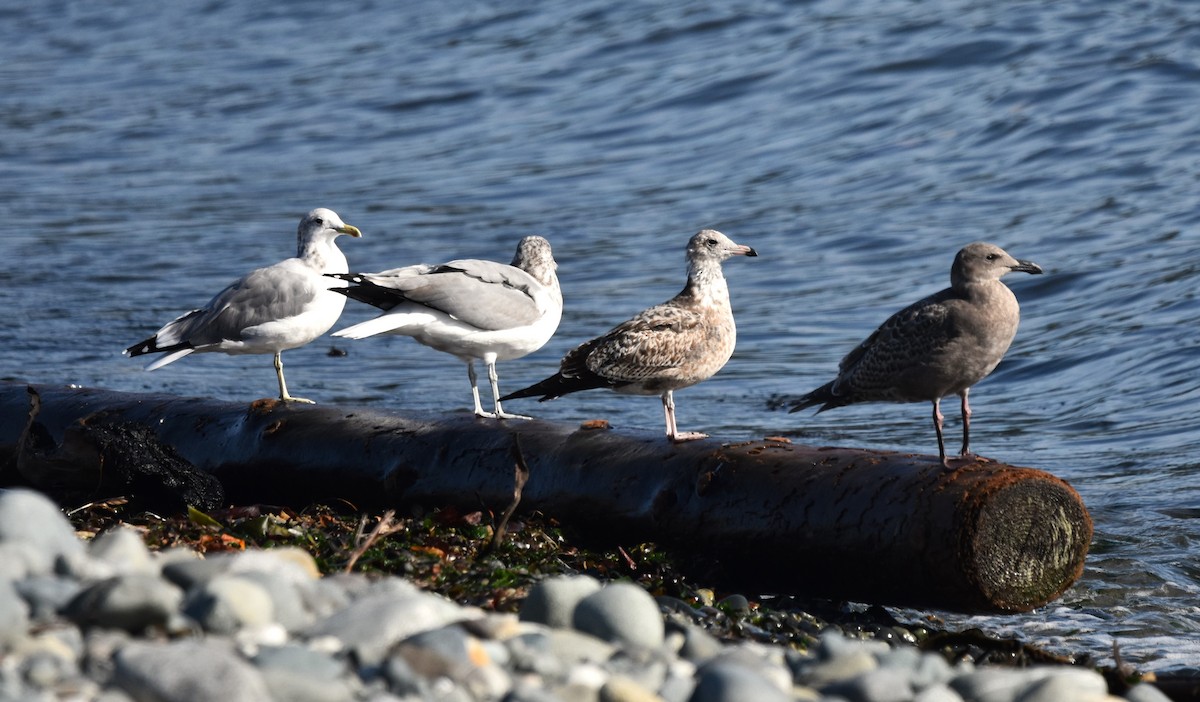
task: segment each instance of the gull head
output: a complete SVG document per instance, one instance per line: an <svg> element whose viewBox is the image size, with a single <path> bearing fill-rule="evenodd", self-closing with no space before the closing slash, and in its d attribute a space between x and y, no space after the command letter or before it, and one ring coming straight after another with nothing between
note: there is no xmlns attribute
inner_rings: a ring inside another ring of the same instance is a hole
<svg viewBox="0 0 1200 702"><path fill-rule="evenodd" d="M734 255L757 256L757 252L751 247L737 244L717 230L705 229L694 235L689 241L687 249L687 260L693 265L710 261L719 263Z"/></svg>
<svg viewBox="0 0 1200 702"><path fill-rule="evenodd" d="M326 208L318 208L309 212L301 221L297 229L298 247L302 251L308 242L320 239L331 241L338 236L344 234L357 238L362 236L361 230L351 225L345 224L335 212Z"/></svg>
<svg viewBox="0 0 1200 702"><path fill-rule="evenodd" d="M1016 259L996 245L984 242L975 242L961 249L956 256L951 273L952 286L957 287L964 284L986 282L992 280L997 280L1007 273L1014 271L1036 274L1044 273L1041 267L1030 261Z"/></svg>

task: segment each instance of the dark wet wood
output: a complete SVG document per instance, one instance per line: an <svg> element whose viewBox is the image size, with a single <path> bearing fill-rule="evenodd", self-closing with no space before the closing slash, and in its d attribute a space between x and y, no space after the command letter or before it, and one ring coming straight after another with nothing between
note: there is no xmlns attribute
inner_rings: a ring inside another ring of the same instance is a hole
<svg viewBox="0 0 1200 702"><path fill-rule="evenodd" d="M842 448L818 448L764 440L727 444L712 439L672 445L660 434L590 430L546 421L494 421L466 415L414 415L356 407L284 405L269 399L247 405L196 398L37 386L42 402L40 429L59 442L67 429L98 412L152 429L160 440L200 470L218 476L231 500L297 505L343 498L362 506L450 506L501 511L514 500L513 443L518 439L530 473L519 502L521 511L539 510L597 538L654 543L687 552L730 585L754 593L790 593L874 603L974 612L1026 611L1056 598L1081 574L1093 527L1080 497L1067 483L1043 471L980 460L962 460L947 471L935 457ZM0 384L0 460L12 459L28 420L29 398L24 384Z"/></svg>

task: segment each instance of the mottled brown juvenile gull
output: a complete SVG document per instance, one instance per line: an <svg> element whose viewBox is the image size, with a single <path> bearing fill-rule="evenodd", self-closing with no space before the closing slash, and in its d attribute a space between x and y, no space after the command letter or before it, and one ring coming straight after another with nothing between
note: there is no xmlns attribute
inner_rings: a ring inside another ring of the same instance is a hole
<svg viewBox="0 0 1200 702"><path fill-rule="evenodd" d="M147 366L146 370L154 370L193 353L218 352L229 354L273 354L281 401L309 403L313 401L289 395L285 382L280 352L308 344L332 327L342 312L346 298L328 291L342 284L322 274L348 271L347 259L334 243L339 234L362 237L358 228L343 223L337 214L327 208L311 210L299 223L297 256L253 271L220 292L202 308L191 311L170 322L152 336L126 349L123 354L131 357L155 352L166 354Z"/></svg>
<svg viewBox="0 0 1200 702"><path fill-rule="evenodd" d="M506 396L503 400L540 395L543 402L568 393L595 388L609 388L619 393L661 396L665 414L667 437L676 442L705 438L703 433L677 431L673 391L691 386L712 376L726 364L735 347L736 330L721 262L733 255L758 256L753 248L736 244L717 230L703 230L692 237L687 246L688 279L684 289L668 302L649 308L600 337L584 343L564 356L558 373L534 385Z"/></svg>
<svg viewBox="0 0 1200 702"><path fill-rule="evenodd" d="M791 412L820 404L818 412L859 402L898 402L931 401L940 459L947 466L940 399L951 394L960 395L963 424L962 456L969 456L969 389L996 368L1014 339L1019 321L1019 306L1014 294L999 278L1013 270L1039 275L1044 271L1035 263L1015 259L996 245L976 241L957 252L951 271L951 287L925 298L896 313L841 361L837 378L800 398L791 408Z"/></svg>
<svg viewBox="0 0 1200 702"><path fill-rule="evenodd" d="M527 236L520 241L511 265L484 260L458 260L439 265L422 264L371 274L336 275L352 284L338 292L385 310L378 317L335 332L333 336L357 339L384 333L410 336L422 344L458 357L467 364L476 416L504 419L529 417L505 412L501 405L496 362L524 357L542 347L552 337L560 321L563 303L550 243L541 236ZM475 359L485 363L491 387L494 412L482 410L474 365Z"/></svg>

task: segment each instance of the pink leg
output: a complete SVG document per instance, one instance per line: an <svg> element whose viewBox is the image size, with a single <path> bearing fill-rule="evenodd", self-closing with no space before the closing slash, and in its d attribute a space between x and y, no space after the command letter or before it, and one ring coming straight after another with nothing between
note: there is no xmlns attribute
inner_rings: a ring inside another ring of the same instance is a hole
<svg viewBox="0 0 1200 702"><path fill-rule="evenodd" d="M678 432L676 423L675 408L672 391L669 390L662 394L662 400L665 414L667 437L673 442L678 443L698 439L707 438L707 434L696 432Z"/></svg>
<svg viewBox="0 0 1200 702"><path fill-rule="evenodd" d="M961 401L961 410L963 425L963 442L960 454L963 456L970 456L969 444L970 418L972 413L969 406L968 397L969 387L960 393Z"/></svg>
<svg viewBox="0 0 1200 702"><path fill-rule="evenodd" d="M939 448L939 458L945 467L950 467L947 461L944 446L943 431L944 417L940 410L940 398L933 399L933 417Z"/></svg>

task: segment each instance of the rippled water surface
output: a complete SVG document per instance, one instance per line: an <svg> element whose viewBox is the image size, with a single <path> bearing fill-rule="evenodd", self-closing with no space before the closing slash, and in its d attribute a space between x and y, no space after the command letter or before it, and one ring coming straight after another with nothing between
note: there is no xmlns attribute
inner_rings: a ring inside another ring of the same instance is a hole
<svg viewBox="0 0 1200 702"><path fill-rule="evenodd" d="M520 235L542 232L555 246L567 306L559 333L540 353L500 367L503 386L512 390L548 375L567 349L682 287L684 241L700 227L717 227L762 255L726 264L739 325L739 350L720 376L677 395L681 426L733 439L782 433L802 441L930 452L935 448L925 405L866 405L817 416L769 410L771 397L806 391L830 378L840 357L894 310L945 285L954 251L982 238L1043 265L1048 275L1007 278L1023 305L1022 327L1005 363L974 391L974 448L988 456L1054 471L1080 490L1097 524L1086 574L1059 602L1026 616L950 620L1017 632L1032 641L1108 655L1115 638L1126 659L1148 669L1200 668L1200 433L1197 191L1200 163L1200 14L1188 3L744 2L706 9L691 3L544 3L414 2L162 3L132 0L124 3L33 3L0 7L0 188L5 208L0 267L0 377L242 399L275 393L269 357L200 356L148 375L118 352L254 267L291 255L298 218L316 205L333 208L367 235L341 244L356 270L468 256L508 259ZM328 339L286 354L292 390L324 402L460 412L470 400L461 363L401 338L354 343L347 358L330 358ZM658 401L593 392L527 408L554 420L607 416L620 427L661 428ZM349 305L343 322L365 320L370 310Z"/></svg>

